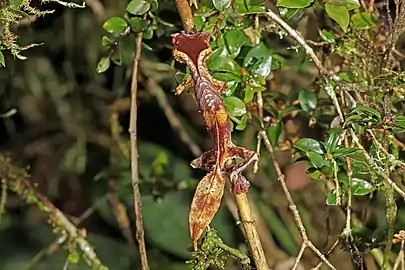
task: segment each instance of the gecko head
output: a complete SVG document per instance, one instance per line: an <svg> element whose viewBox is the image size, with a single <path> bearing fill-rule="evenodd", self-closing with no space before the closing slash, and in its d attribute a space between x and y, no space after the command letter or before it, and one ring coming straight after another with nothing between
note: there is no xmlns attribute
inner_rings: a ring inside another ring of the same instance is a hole
<svg viewBox="0 0 405 270"><path fill-rule="evenodd" d="M188 34L184 32L180 32L182 33L177 33L172 35L172 40L174 47L173 53L176 59L180 62L184 63L187 61L180 55L187 55L188 59L189 57L193 63L197 66L197 59L201 52L205 50L210 48L209 43L210 39L210 35L204 32Z"/></svg>

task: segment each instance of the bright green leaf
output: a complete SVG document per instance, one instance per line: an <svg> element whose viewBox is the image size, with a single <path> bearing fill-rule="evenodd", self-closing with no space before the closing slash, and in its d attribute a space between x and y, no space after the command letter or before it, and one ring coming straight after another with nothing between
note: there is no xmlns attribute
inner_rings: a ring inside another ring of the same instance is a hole
<svg viewBox="0 0 405 270"><path fill-rule="evenodd" d="M227 47L228 50L231 58L236 58L239 54L242 46L251 44L249 37L247 37L243 31L239 30L230 30L226 32L224 36Z"/></svg>
<svg viewBox="0 0 405 270"><path fill-rule="evenodd" d="M358 196L363 196L368 194L374 191L374 187L368 182L362 179L354 178L352 180L352 187L353 195Z"/></svg>
<svg viewBox="0 0 405 270"><path fill-rule="evenodd" d="M338 150L333 153L333 155L335 158L340 157L349 157L354 154L359 152L361 150L357 148L339 148Z"/></svg>
<svg viewBox="0 0 405 270"><path fill-rule="evenodd" d="M96 73L102 73L104 72L109 68L110 64L110 58L106 57L102 57L97 65L96 71L98 72Z"/></svg>
<svg viewBox="0 0 405 270"><path fill-rule="evenodd" d="M354 14L351 18L352 22L354 28L361 29L367 29L375 26L376 23L373 14L370 12L362 12Z"/></svg>
<svg viewBox="0 0 405 270"><path fill-rule="evenodd" d="M303 8L308 6L314 1L312 0L278 0L276 4L276 6L280 7L293 8Z"/></svg>
<svg viewBox="0 0 405 270"><path fill-rule="evenodd" d="M0 51L0 65L4 67L5 67L5 61L4 57L3 52Z"/></svg>
<svg viewBox="0 0 405 270"><path fill-rule="evenodd" d="M299 101L302 109L308 113L315 110L317 103L317 98L314 92L303 90L302 89L299 93Z"/></svg>
<svg viewBox="0 0 405 270"><path fill-rule="evenodd" d="M107 36L103 36L101 41L102 45L106 47L111 45L112 43L112 42Z"/></svg>
<svg viewBox="0 0 405 270"><path fill-rule="evenodd" d="M262 59L267 57L270 55L270 51L267 46L263 43L260 43L251 49L249 51L245 57L243 63L243 67L247 68L255 63L255 60Z"/></svg>
<svg viewBox="0 0 405 270"><path fill-rule="evenodd" d="M311 138L302 138L300 139L294 143L294 147L307 153L310 152L314 152L319 154L323 154L324 152L319 142Z"/></svg>
<svg viewBox="0 0 405 270"><path fill-rule="evenodd" d="M272 57L273 56L269 55L268 56L256 62L249 71L253 74L256 74L264 77L268 77L270 74L272 66Z"/></svg>
<svg viewBox="0 0 405 270"><path fill-rule="evenodd" d="M313 166L320 169L321 168L325 166L328 167L331 165L329 161L327 160L321 155L317 153L313 152L307 152L306 154Z"/></svg>
<svg viewBox="0 0 405 270"><path fill-rule="evenodd" d="M103 24L103 27L107 32L115 34L120 34L124 32L126 27L127 27L127 23L123 18L119 17L113 17L109 19Z"/></svg>
<svg viewBox="0 0 405 270"><path fill-rule="evenodd" d="M151 23L147 20L137 17L133 17L129 19L129 24L132 30L132 31L137 33L140 32L145 31L150 24Z"/></svg>
<svg viewBox="0 0 405 270"><path fill-rule="evenodd" d="M224 11L229 8L230 4L231 4L231 0L212 0L213 4L216 9L220 11Z"/></svg>
<svg viewBox="0 0 405 270"><path fill-rule="evenodd" d="M331 4L326 3L325 5L325 9L327 13L333 20L337 22L342 29L346 32L349 24L350 19L349 17L349 13L348 9L342 6L331 5Z"/></svg>
<svg viewBox="0 0 405 270"><path fill-rule="evenodd" d="M342 138L341 139L341 134L340 129L332 129L326 141L325 142L325 147L328 153L332 153L336 151Z"/></svg>
<svg viewBox="0 0 405 270"><path fill-rule="evenodd" d="M327 197L326 201L326 205L331 206L337 206L337 202L336 193L335 189L333 189L329 191Z"/></svg>
<svg viewBox="0 0 405 270"><path fill-rule="evenodd" d="M267 134L271 143L273 146L277 146L280 136L282 132L282 122L277 121L276 123L272 123L268 128L267 130Z"/></svg>
<svg viewBox="0 0 405 270"><path fill-rule="evenodd" d="M319 30L320 37L321 37L323 41L330 43L335 43L335 38L334 34L324 29L323 30Z"/></svg>
<svg viewBox="0 0 405 270"><path fill-rule="evenodd" d="M283 19L288 20L289 20L296 14L297 14L300 9L296 8L279 8L280 15Z"/></svg>
<svg viewBox="0 0 405 270"><path fill-rule="evenodd" d="M150 3L144 0L133 0L127 5L126 9L128 12L134 15L142 15L147 12L150 8L151 7Z"/></svg>
<svg viewBox="0 0 405 270"><path fill-rule="evenodd" d="M241 73L240 72L240 68L236 63L230 56L227 50L223 47L214 50L210 57L208 58L207 63L208 68L212 70L223 71L231 72L237 74Z"/></svg>
<svg viewBox="0 0 405 270"><path fill-rule="evenodd" d="M231 97L224 97L223 100L229 114L235 117L241 116L247 113L246 109L245 104L242 100L234 96L229 96Z"/></svg>
<svg viewBox="0 0 405 270"><path fill-rule="evenodd" d="M248 116L249 115L245 114L241 117L240 122L236 127L237 130L244 130L246 127L247 122L248 118Z"/></svg>
<svg viewBox="0 0 405 270"><path fill-rule="evenodd" d="M327 2L332 5L345 7L348 11L349 10L355 9L360 7L360 4L358 0L328 0Z"/></svg>

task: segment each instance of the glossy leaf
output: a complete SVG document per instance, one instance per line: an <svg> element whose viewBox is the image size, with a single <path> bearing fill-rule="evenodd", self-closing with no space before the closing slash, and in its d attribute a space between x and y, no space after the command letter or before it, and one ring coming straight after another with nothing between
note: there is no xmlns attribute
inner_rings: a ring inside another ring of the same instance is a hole
<svg viewBox="0 0 405 270"><path fill-rule="evenodd" d="M236 129L239 130L243 130L247 127L246 126L248 119L248 115L246 114L244 114L241 118L239 123L237 124Z"/></svg>
<svg viewBox="0 0 405 270"><path fill-rule="evenodd" d="M236 63L230 56L227 50L223 47L214 50L210 57L208 58L207 63L208 68L212 70L225 71L231 72L237 74L240 72L240 68Z"/></svg>
<svg viewBox="0 0 405 270"><path fill-rule="evenodd" d="M289 8L303 8L308 6L314 1L312 0L278 0L276 4L276 6L284 7Z"/></svg>
<svg viewBox="0 0 405 270"><path fill-rule="evenodd" d="M348 114L350 115L357 114L355 113L362 115L362 114L366 116L376 118L377 120L381 120L381 112L376 109L369 107L367 107L362 105L358 105Z"/></svg>
<svg viewBox="0 0 405 270"><path fill-rule="evenodd" d="M123 33L128 25L126 21L123 18L119 17L113 17L109 19L103 24L103 27L107 32L115 34L119 34Z"/></svg>
<svg viewBox="0 0 405 270"><path fill-rule="evenodd" d="M128 12L134 15L142 15L147 12L150 8L151 6L149 2L144 0L133 0L127 5L126 9Z"/></svg>
<svg viewBox="0 0 405 270"><path fill-rule="evenodd" d="M228 50L231 58L236 58L239 54L242 47L242 46L251 44L249 37L246 36L243 31L237 30L230 30L226 32L224 36L227 47Z"/></svg>
<svg viewBox="0 0 405 270"><path fill-rule="evenodd" d="M140 32L145 31L150 24L150 22L149 21L142 18L137 17L133 17L129 19L129 24L131 28L132 31L137 33Z"/></svg>
<svg viewBox="0 0 405 270"><path fill-rule="evenodd" d="M266 11L266 7L262 4L266 1L262 0L258 1L250 0L252 1L240 0L235 0L233 4L234 10L238 13L243 15L252 14L258 14L265 13Z"/></svg>
<svg viewBox="0 0 405 270"><path fill-rule="evenodd" d="M317 141L313 139L309 138L303 138L301 139L300 139L294 143L294 147L307 153L312 152L318 153L319 154L323 154L324 152L322 149L321 144Z"/></svg>
<svg viewBox="0 0 405 270"><path fill-rule="evenodd" d="M336 193L335 189L333 189L329 191L326 199L326 205L331 206L337 206L337 202Z"/></svg>
<svg viewBox="0 0 405 270"><path fill-rule="evenodd" d="M5 61L3 52L0 51L0 65L3 67L7 66L5 65Z"/></svg>
<svg viewBox="0 0 405 270"><path fill-rule="evenodd" d="M224 97L223 100L228 111L230 115L238 117L243 115L247 113L246 108L244 102L238 98L234 96L229 96L231 97Z"/></svg>
<svg viewBox="0 0 405 270"><path fill-rule="evenodd" d="M374 191L375 190L373 186L368 182L362 179L357 178L353 178L352 181L352 189L353 195L358 196L363 196L368 194Z"/></svg>
<svg viewBox="0 0 405 270"><path fill-rule="evenodd" d="M375 26L376 24L375 19L372 13L370 12L361 12L354 14L351 18L353 27L364 30L364 29L368 29Z"/></svg>
<svg viewBox="0 0 405 270"><path fill-rule="evenodd" d="M320 37L321 37L323 41L330 43L335 43L335 38L334 34L324 29L323 30L319 30Z"/></svg>
<svg viewBox="0 0 405 270"><path fill-rule="evenodd" d="M110 64L110 58L106 57L102 57L97 65L96 71L98 72L96 73L102 73L104 72L109 68Z"/></svg>
<svg viewBox="0 0 405 270"><path fill-rule="evenodd" d="M299 12L300 9L296 8L279 8L280 15L283 19L288 20L289 20L295 15Z"/></svg>
<svg viewBox="0 0 405 270"><path fill-rule="evenodd" d="M303 90L302 89L299 93L299 101L302 109L307 112L309 113L314 110L315 110L317 103L317 98L314 92Z"/></svg>
<svg viewBox="0 0 405 270"><path fill-rule="evenodd" d="M345 7L348 11L349 10L355 9L360 7L360 4L358 0L328 0L328 3L333 5Z"/></svg>
<svg viewBox="0 0 405 270"><path fill-rule="evenodd" d="M270 55L270 51L267 46L263 43L260 43L251 49L249 51L245 57L243 63L243 67L247 68L248 67L254 64L256 60L265 58L269 56Z"/></svg>
<svg viewBox="0 0 405 270"><path fill-rule="evenodd" d="M357 148L340 148L332 154L334 155L332 156L337 157L349 157L356 153L357 153L361 150Z"/></svg>
<svg viewBox="0 0 405 270"><path fill-rule="evenodd" d="M329 134L327 139L325 142L325 147L328 153L332 153L336 151L342 139L340 129L332 129Z"/></svg>
<svg viewBox="0 0 405 270"><path fill-rule="evenodd" d="M282 132L282 122L278 122L278 121L275 123L273 123L268 127L267 132L268 136L270 141L273 146L277 146L280 136Z"/></svg>
<svg viewBox="0 0 405 270"><path fill-rule="evenodd" d="M330 5L332 4L326 3L325 5L325 9L327 13L333 20L337 22L340 27L346 32L350 21L348 9L342 6Z"/></svg>
<svg viewBox="0 0 405 270"><path fill-rule="evenodd" d="M325 166L328 167L332 166L331 165L330 161L326 160L323 156L317 153L313 152L306 152L307 156L314 167L319 169Z"/></svg>
<svg viewBox="0 0 405 270"><path fill-rule="evenodd" d="M256 62L250 70L251 73L259 75L263 77L268 77L270 74L272 67L272 57L273 56L269 55L268 56Z"/></svg>
<svg viewBox="0 0 405 270"><path fill-rule="evenodd" d="M213 4L216 9L220 11L224 11L224 10L228 9L231 3L231 0L212 0Z"/></svg>

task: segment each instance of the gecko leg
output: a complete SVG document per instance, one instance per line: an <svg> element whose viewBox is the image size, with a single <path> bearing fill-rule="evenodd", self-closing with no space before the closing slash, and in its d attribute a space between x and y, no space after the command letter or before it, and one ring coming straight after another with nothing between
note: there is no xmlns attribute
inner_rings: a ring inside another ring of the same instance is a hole
<svg viewBox="0 0 405 270"><path fill-rule="evenodd" d="M209 150L201 155L201 156L195 159L190 163L191 167L196 168L203 169L209 171L213 170L214 167L216 163L216 158L214 150Z"/></svg>
<svg viewBox="0 0 405 270"><path fill-rule="evenodd" d="M249 181L242 175L242 172L253 162L259 160L259 156L256 152L252 151L239 147L237 147L239 151L242 151L244 161L237 165L232 168L231 167L230 180L233 186L232 190L236 195L247 192L248 189L250 185Z"/></svg>
<svg viewBox="0 0 405 270"><path fill-rule="evenodd" d="M176 87L174 91L176 95L180 95L183 91L190 89L194 87L194 82L191 75L187 74L182 82Z"/></svg>

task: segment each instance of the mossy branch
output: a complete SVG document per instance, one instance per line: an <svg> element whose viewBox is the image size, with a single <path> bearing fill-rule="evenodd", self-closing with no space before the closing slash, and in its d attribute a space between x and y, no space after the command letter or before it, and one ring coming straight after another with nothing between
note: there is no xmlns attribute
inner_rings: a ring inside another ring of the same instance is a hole
<svg viewBox="0 0 405 270"><path fill-rule="evenodd" d="M107 270L108 268L102 264L90 243L86 240L84 231L80 230L46 197L37 191L28 180L29 176L26 171L11 164L10 158L0 154L0 177L2 181L6 182L8 189L16 193L28 204L35 204L43 212L49 215L49 222L53 228L54 232L62 235L62 237L68 237L68 241L81 250L87 263L94 269L101 270Z"/></svg>

